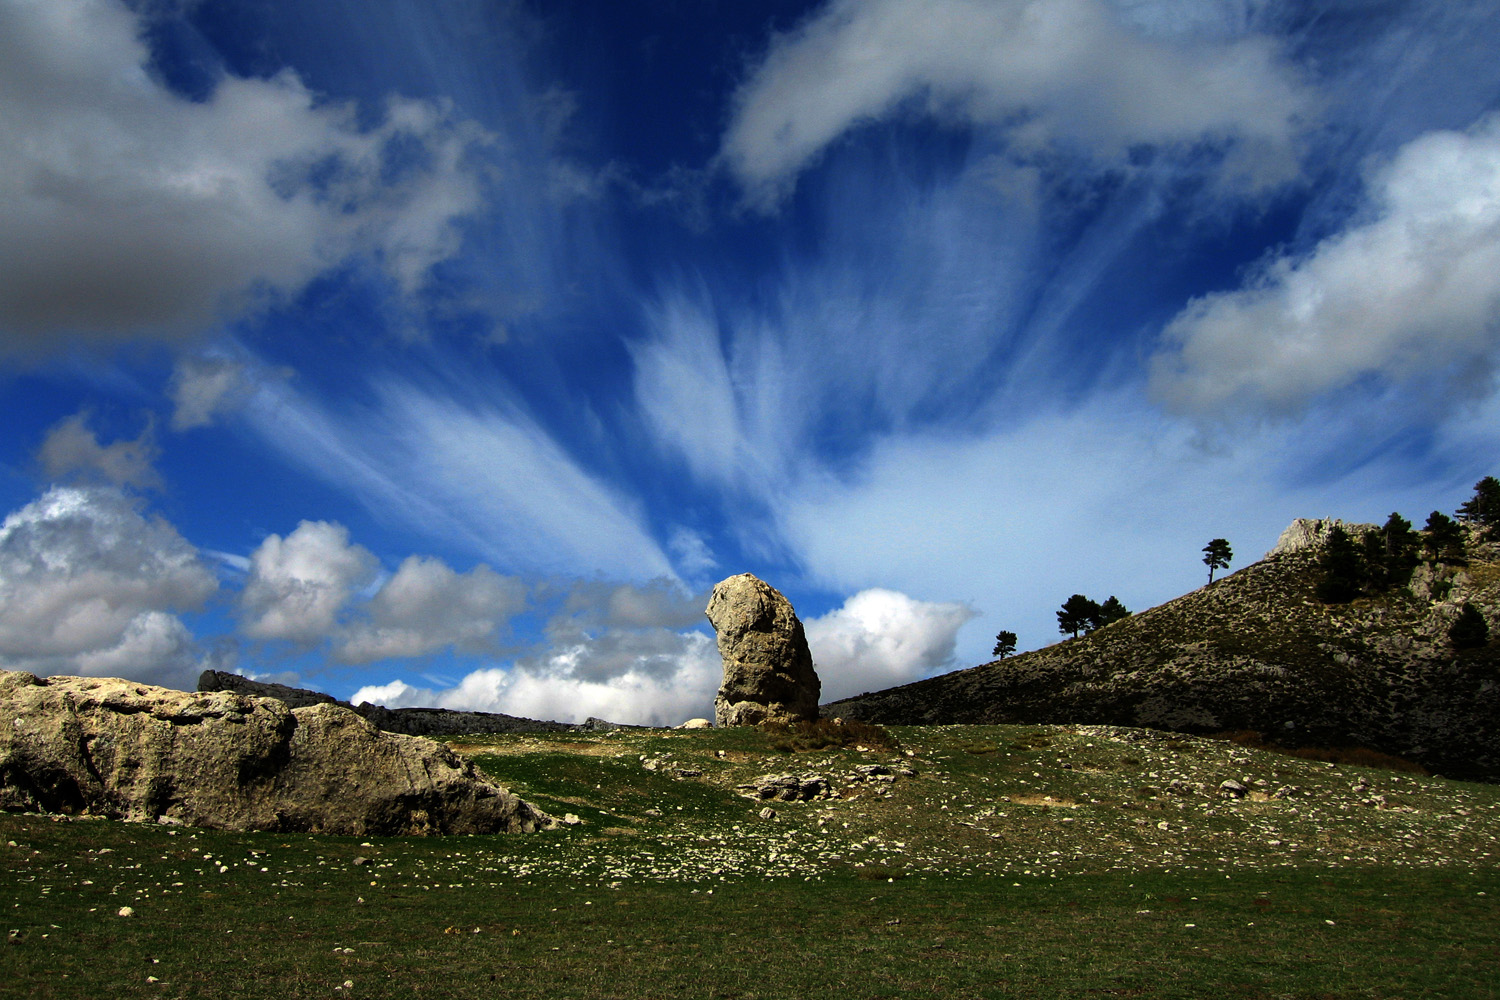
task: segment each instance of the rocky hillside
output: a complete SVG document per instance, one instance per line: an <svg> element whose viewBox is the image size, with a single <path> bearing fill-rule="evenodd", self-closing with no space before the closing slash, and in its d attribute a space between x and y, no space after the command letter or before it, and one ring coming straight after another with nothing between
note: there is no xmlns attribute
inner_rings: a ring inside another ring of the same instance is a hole
<svg viewBox="0 0 1500 1000"><path fill-rule="evenodd" d="M1006 723L1085 723L1127 725L1195 733L1253 730L1270 743L1291 747L1363 746L1410 760L1445 776L1500 782L1500 644L1493 640L1477 648L1457 650L1448 632L1466 605L1478 610L1493 632L1500 623L1500 546L1469 534L1467 564L1422 561L1406 586L1335 605L1317 600L1321 556L1332 521L1298 521L1265 559L1192 593L1082 636L1019 656L823 706L823 714L888 724Z"/></svg>

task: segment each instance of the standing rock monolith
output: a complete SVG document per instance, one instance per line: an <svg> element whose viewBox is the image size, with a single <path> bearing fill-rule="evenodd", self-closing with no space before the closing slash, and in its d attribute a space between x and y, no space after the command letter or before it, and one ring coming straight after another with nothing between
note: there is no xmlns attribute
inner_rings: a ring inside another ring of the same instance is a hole
<svg viewBox="0 0 1500 1000"><path fill-rule="evenodd" d="M716 724L720 726L753 725L768 721L788 722L817 720L821 688L801 623L784 595L752 574L744 573L722 581L714 588L705 612L716 630L718 647L723 663L723 680L715 701Z"/></svg>

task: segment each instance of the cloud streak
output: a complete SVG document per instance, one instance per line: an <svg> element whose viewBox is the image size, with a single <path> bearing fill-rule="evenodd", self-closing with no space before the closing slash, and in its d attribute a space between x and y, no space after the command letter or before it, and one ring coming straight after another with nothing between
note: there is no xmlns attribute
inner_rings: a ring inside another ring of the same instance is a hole
<svg viewBox="0 0 1500 1000"><path fill-rule="evenodd" d="M798 174L848 131L914 107L923 115L1001 130L1019 153L1060 145L1118 162L1135 143L1178 149L1202 142L1220 143L1229 153L1223 169L1237 183L1258 187L1287 180L1298 173L1297 135L1312 108L1308 93L1268 37L1253 35L1181 45L1137 31L1101 0L1052 0L1048 2L941 0L918 5L892 0L833 0L797 28L776 38L736 95L734 114L721 146L720 159L743 184L750 202L767 208L786 194Z"/></svg>
<svg viewBox="0 0 1500 1000"><path fill-rule="evenodd" d="M617 579L644 580L675 575L670 561L645 524L643 513L631 498L582 466L539 424L507 404L471 404L387 377L376 382L377 406L336 410L283 387L267 387L246 412L262 437L315 474L343 488L383 518L396 518L420 534L458 540L498 563L532 572L598 573Z"/></svg>

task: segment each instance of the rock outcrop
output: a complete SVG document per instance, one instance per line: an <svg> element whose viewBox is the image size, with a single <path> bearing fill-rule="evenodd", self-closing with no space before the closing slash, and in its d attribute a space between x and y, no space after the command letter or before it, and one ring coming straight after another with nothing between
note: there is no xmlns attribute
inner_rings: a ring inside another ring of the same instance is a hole
<svg viewBox="0 0 1500 1000"><path fill-rule="evenodd" d="M715 586L705 612L716 630L718 647L723 663L723 680L715 701L715 720L718 726L753 725L768 721L789 722L816 720L821 689L801 623L784 595L749 573L732 576Z"/></svg>
<svg viewBox="0 0 1500 1000"><path fill-rule="evenodd" d="M1340 527L1354 539L1360 539L1366 531L1378 530L1378 525L1361 523L1349 523L1336 518L1297 518L1281 533L1276 544L1266 555L1267 559L1299 552L1316 552L1322 548L1333 528Z"/></svg>
<svg viewBox="0 0 1500 1000"><path fill-rule="evenodd" d="M553 825L551 818L483 777L473 765L431 740L384 733L346 707L323 703L293 709L277 699L249 697L230 692L188 693L111 678L37 677L28 673L0 672L0 809L103 816L235 830L304 831L346 835L382 835L529 832Z"/></svg>

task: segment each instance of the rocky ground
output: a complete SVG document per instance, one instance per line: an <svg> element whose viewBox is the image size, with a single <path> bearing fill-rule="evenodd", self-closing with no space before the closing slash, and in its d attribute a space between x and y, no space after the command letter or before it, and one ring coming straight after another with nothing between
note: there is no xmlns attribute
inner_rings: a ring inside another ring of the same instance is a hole
<svg viewBox="0 0 1500 1000"><path fill-rule="evenodd" d="M1398 771L1297 759L1212 740L1107 726L944 726L892 730L900 745L781 753L777 736L755 729L473 736L451 744L493 778L570 823L525 836L344 837L284 832L246 833L34 815L0 815L0 904L8 914L5 958L27 996L144 995L217 1000L341 996L486 998L547 994L613 1000L684 995L780 1000L820 995L1066 998L1115 994L1181 1000L1224 994L1260 1000L1292 996L1493 997L1500 846L1500 788Z"/></svg>
<svg viewBox="0 0 1500 1000"><path fill-rule="evenodd" d="M663 879L706 883L742 877L817 878L828 872L856 870L881 878L953 874L1006 874L1036 878L1082 870L1130 870L1144 866L1223 871L1309 864L1415 867L1469 865L1492 870L1500 856L1500 789L1405 772L1304 760L1214 740L1109 726L897 727L900 750L835 750L791 755L772 752L756 730L623 733L590 738L474 738L453 744L499 781L557 815L570 811L581 821L567 832L571 848L493 862L511 874L598 880Z"/></svg>
<svg viewBox="0 0 1500 1000"><path fill-rule="evenodd" d="M853 749L793 755L772 752L755 731L631 732L586 737L472 737L453 745L497 780L572 823L534 836L451 840L444 849L410 858L402 840L369 839L352 858L341 848L323 852L302 842L254 846L232 853L192 849L197 831L180 830L181 862L167 877L138 878L105 855L88 858L88 885L107 882L122 906L161 896L197 896L231 873L255 875L268 890L315 887L330 865L363 867L373 889L503 886L531 880L618 884L646 879L703 886L747 878L815 879L852 872L877 880L969 875L1051 878L1071 873L1155 869L1207 872L1306 866L1468 869L1493 873L1500 862L1500 789L1404 772L1296 759L1213 740L1116 727L952 727L896 730L902 749L886 752ZM77 873L60 873L41 891L66 893Z"/></svg>

